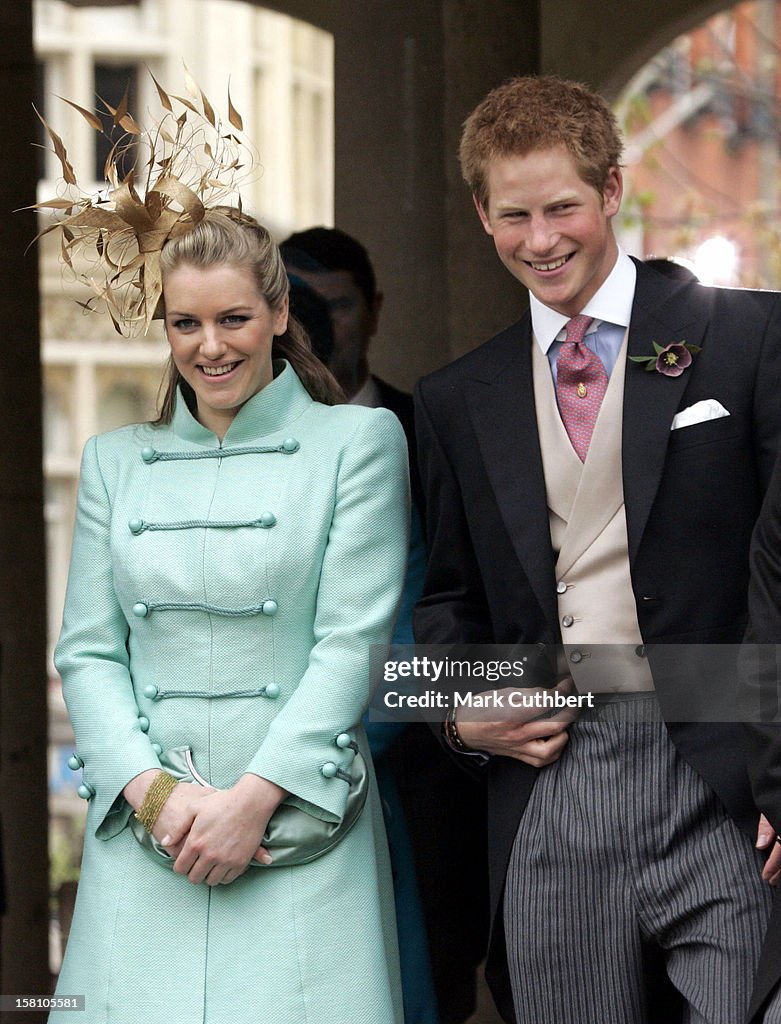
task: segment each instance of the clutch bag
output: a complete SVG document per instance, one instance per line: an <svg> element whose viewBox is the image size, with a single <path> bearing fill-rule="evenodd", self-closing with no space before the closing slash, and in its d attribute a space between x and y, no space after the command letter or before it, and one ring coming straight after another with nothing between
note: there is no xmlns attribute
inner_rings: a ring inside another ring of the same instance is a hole
<svg viewBox="0 0 781 1024"><path fill-rule="evenodd" d="M356 745L355 754L349 770L351 781L344 814L339 822L324 821L290 803L282 802L270 819L262 844L272 856L272 864L266 865L252 859L249 866L260 868L284 867L309 863L325 854L342 840L352 828L360 815L366 800L369 784L369 776L365 760ZM206 786L210 785L198 772L193 762L192 752L190 746L180 746L163 752L159 755L160 767L180 781ZM144 827L132 813L129 824L134 836L143 848L158 862L172 869L175 860Z"/></svg>

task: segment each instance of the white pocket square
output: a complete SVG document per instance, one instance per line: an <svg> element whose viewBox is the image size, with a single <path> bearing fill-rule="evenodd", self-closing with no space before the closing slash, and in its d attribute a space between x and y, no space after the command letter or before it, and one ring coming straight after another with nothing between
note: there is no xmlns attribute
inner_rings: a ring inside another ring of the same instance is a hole
<svg viewBox="0 0 781 1024"><path fill-rule="evenodd" d="M700 401L676 414L671 425L671 431L710 420L725 417L730 415L729 411L724 408L717 399L709 399Z"/></svg>

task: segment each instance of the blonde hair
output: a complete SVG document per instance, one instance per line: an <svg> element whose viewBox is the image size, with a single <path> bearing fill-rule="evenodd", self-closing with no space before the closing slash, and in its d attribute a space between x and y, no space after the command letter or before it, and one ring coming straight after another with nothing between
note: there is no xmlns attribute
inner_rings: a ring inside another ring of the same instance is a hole
<svg viewBox="0 0 781 1024"><path fill-rule="evenodd" d="M224 265L247 269L252 273L260 293L272 309L278 309L289 291L289 281L279 250L266 228L249 216L229 207L215 207L206 211L202 220L190 231L167 241L161 252L161 270L164 283L166 274L183 265L202 268ZM286 333L273 339L272 357L288 359L312 399L331 405L344 400L343 393L332 374L314 355L307 335L300 323L290 314ZM166 374L161 384L161 396L155 425L169 424L172 419L177 388L192 402L195 398L170 357Z"/></svg>
<svg viewBox="0 0 781 1024"><path fill-rule="evenodd" d="M491 91L465 120L459 153L463 177L480 203L484 206L488 203L487 171L489 163L493 158L527 154L534 150L548 149L561 145L567 149L573 158L581 179L602 195L611 168L619 166L623 148L621 136L616 119L606 101L583 85L552 76L513 78Z"/></svg>

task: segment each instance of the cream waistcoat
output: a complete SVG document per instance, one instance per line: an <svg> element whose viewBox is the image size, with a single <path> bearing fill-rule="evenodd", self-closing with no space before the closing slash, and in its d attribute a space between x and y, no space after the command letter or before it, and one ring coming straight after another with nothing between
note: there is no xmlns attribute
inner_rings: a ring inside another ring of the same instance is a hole
<svg viewBox="0 0 781 1024"><path fill-rule="evenodd" d="M556 559L558 610L566 663L579 692L648 691L654 688L647 660L636 652L643 649L630 573L621 458L622 413L627 341L625 337L600 410L586 462L582 463L573 448L560 417L548 358L533 341L533 372L536 413L545 480L552 543Z"/></svg>

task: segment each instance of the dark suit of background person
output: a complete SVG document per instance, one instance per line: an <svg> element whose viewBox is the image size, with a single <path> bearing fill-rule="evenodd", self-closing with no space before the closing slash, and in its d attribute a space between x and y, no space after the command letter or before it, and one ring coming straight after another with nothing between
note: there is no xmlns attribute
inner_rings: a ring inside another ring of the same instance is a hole
<svg viewBox="0 0 781 1024"><path fill-rule="evenodd" d="M685 340L703 348L679 378L646 372L641 364L627 363L624 393L622 461L631 579L644 644L734 644L741 640L745 626L749 539L773 465L781 423L781 307L777 294L715 289L670 281L638 263L636 291L629 330L628 355L649 355L654 344ZM560 643L554 563L532 385L531 319L528 315L484 345L419 383L417 413L422 478L428 504L429 574L416 616L416 636L421 643ZM488 974L503 1014L512 1021L501 925L501 900L508 860L518 824L537 776L537 770L511 758L493 756L487 764L489 849L493 931ZM669 721L669 733L680 754L707 781L738 825L753 839L759 816L749 786L738 724ZM716 397L731 415L671 432L672 419L680 409ZM663 715L678 686L708 691L710 679L660 677L655 683Z"/></svg>
<svg viewBox="0 0 781 1024"><path fill-rule="evenodd" d="M381 793L385 799L397 897L402 973L407 1024L439 1018L440 1024L460 1024L474 1012L476 1001L476 968L484 956L487 932L487 882L484 792L482 783L468 778L441 749L427 725L367 722L367 729L378 772ZM377 329L382 301L365 247L338 229L318 227L293 234L280 247L291 281L310 287L332 308L334 357L326 360L350 401L389 408L400 421L408 442L413 513L412 536L407 578L393 638L394 643L412 644L412 608L421 590L426 551L422 538L422 502L412 397L368 372L368 344ZM419 961L426 956L426 938L416 934L422 907L438 1011L432 1006L425 989L426 971ZM470 876L464 880L462 863L470 863Z"/></svg>
<svg viewBox="0 0 781 1024"><path fill-rule="evenodd" d="M750 548L751 578L749 588L749 620L741 661L743 688L742 695L746 732L749 772L756 803L769 820L777 834L781 833L781 717L779 711L781 644L781 458L776 463ZM776 886L773 908L750 1008L751 1024L762 1020L761 1011L778 990L781 968L781 894Z"/></svg>

